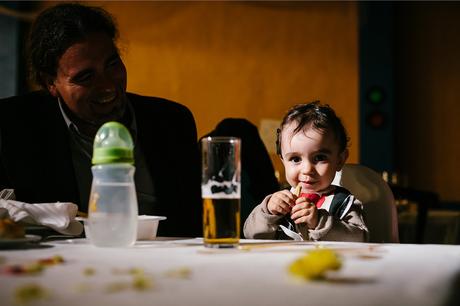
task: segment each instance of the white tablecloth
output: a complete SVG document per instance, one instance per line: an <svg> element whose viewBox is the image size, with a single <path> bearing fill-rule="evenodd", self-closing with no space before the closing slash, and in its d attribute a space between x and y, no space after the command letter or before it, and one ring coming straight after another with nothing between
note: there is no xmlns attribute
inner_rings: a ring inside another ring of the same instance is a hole
<svg viewBox="0 0 460 306"><path fill-rule="evenodd" d="M446 245L406 245L388 244L374 245L355 243L313 243L229 251L214 251L206 249L194 240L159 241L143 242L131 248L118 249L108 248L98 248L88 244L83 240L63 241L45 244L51 247L22 250L0 250L0 267L16 263L26 263L60 254L66 260L63 264L52 266L36 276L21 276L0 273L0 300L2 305L14 305L14 291L28 282L39 284L50 292L49 297L42 301L34 301L33 305L87 306L98 305L286 305L449 305L449 297L453 291L453 280L460 278L460 246ZM343 268L338 272L331 274L329 281L300 281L287 274L287 266L294 260L318 245L333 248L343 257ZM110 293L106 291L110 284L128 282L132 276L123 272L131 268L141 268L147 277L153 279L153 288L141 292L131 289ZM188 278L172 277L165 274L185 267L191 271ZM94 275L89 276L82 273L88 268L94 269Z"/></svg>

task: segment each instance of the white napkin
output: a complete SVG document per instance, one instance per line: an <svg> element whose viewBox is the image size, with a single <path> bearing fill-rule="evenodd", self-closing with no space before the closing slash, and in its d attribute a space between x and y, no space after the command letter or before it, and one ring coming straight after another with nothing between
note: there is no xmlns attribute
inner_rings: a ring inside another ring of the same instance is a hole
<svg viewBox="0 0 460 306"><path fill-rule="evenodd" d="M75 219L78 209L76 204L64 202L31 204L17 201L0 199L0 208L5 208L8 212L9 217L16 222L20 221L24 223L47 226L62 234L76 236L81 234L83 230L83 225Z"/></svg>
<svg viewBox="0 0 460 306"><path fill-rule="evenodd" d="M295 240L293 241L304 241L304 240L301 235L293 231L282 225L279 225L279 226L287 236L293 239Z"/></svg>

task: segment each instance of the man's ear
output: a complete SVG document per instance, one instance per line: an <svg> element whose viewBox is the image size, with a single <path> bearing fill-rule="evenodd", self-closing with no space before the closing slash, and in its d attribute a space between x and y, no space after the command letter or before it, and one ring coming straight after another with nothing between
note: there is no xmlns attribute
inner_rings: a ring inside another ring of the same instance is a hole
<svg viewBox="0 0 460 306"><path fill-rule="evenodd" d="M337 166L337 170L335 171L340 171L344 165L347 159L348 159L349 153L348 149L346 149L341 153L339 155L339 161Z"/></svg>
<svg viewBox="0 0 460 306"><path fill-rule="evenodd" d="M42 76L45 81L46 87L50 94L55 97L58 97L58 92L55 83L55 78L49 75Z"/></svg>

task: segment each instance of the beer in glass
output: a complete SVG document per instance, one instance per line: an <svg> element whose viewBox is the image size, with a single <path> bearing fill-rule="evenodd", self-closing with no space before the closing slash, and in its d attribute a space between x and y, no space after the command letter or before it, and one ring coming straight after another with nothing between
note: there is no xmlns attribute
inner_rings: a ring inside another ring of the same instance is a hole
<svg viewBox="0 0 460 306"><path fill-rule="evenodd" d="M201 140L202 150L202 188L203 210L203 228L204 246L214 248L229 248L238 246L240 234L240 211L241 183L240 179L241 165L240 161L241 139L233 137L208 137Z"/></svg>

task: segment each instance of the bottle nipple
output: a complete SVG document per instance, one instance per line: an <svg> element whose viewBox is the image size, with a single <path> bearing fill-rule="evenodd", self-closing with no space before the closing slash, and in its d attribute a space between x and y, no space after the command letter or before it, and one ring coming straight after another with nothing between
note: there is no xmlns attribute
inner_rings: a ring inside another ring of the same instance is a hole
<svg viewBox="0 0 460 306"><path fill-rule="evenodd" d="M111 121L113 122L108 122L101 126L95 137L93 145L93 154L92 163L95 164L118 163L127 163L134 164L133 152L134 146L132 138L127 128L120 123Z"/></svg>

